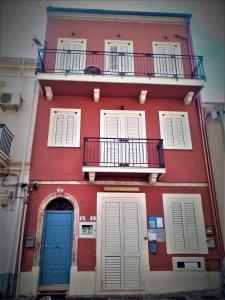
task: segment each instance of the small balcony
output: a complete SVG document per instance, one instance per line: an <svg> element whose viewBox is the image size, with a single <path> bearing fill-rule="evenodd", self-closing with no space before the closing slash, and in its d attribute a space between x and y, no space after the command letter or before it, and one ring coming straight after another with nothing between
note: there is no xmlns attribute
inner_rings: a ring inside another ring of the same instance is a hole
<svg viewBox="0 0 225 300"><path fill-rule="evenodd" d="M13 134L11 132L5 124L0 123L0 167L3 168L1 167L5 168L7 165L10 159L10 151L13 138Z"/></svg>
<svg viewBox="0 0 225 300"><path fill-rule="evenodd" d="M98 51L87 51L67 50L45 49L39 49L38 56L38 62L36 72L39 81L43 90L47 87L51 87L53 95L73 95L77 95L90 96L95 88L101 89L101 95L106 97L123 96L133 97L139 96L141 90L146 90L151 98L159 98L167 96L174 98L184 98L187 94L191 92L193 97L197 94L204 85L205 80L205 76L202 56L178 55L143 53L110 52ZM129 88L132 83L132 89Z"/></svg>
<svg viewBox="0 0 225 300"><path fill-rule="evenodd" d="M106 180L106 178L121 180L135 179L140 180L147 179L151 183L156 182L161 175L165 173L165 167L163 151L163 141L160 139L147 139L125 138L104 138L84 137L83 164L82 171L89 180L91 182L100 179Z"/></svg>

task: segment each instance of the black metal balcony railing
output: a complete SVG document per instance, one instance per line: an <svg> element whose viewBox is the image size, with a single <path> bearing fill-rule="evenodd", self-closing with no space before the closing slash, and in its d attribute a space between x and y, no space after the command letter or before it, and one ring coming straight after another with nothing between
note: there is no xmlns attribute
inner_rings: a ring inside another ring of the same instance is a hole
<svg viewBox="0 0 225 300"><path fill-rule="evenodd" d="M143 53L106 52L100 51L87 51L67 50L45 49L39 49L38 56L38 61L36 73L45 73L70 74L84 74L107 75L134 76L159 77L186 78L205 79L203 64L203 56L176 55Z"/></svg>
<svg viewBox="0 0 225 300"><path fill-rule="evenodd" d="M13 139L13 135L6 125L0 123L0 155L3 156L4 159L9 160L10 158L10 152L12 140Z"/></svg>
<svg viewBox="0 0 225 300"><path fill-rule="evenodd" d="M165 168L163 150L163 139L147 139L125 138L102 138L84 137L83 166L96 167L114 167L153 168Z"/></svg>

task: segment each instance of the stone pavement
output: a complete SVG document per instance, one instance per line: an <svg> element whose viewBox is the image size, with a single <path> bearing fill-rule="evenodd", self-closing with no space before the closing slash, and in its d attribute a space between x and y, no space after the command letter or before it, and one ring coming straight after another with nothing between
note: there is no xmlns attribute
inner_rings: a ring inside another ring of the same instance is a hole
<svg viewBox="0 0 225 300"><path fill-rule="evenodd" d="M225 300L225 296L222 296L219 290L208 290L206 291L198 291L182 292L176 293L160 294L138 295L116 296L77 296L71 297L63 295L40 295L36 297L20 297L16 299L18 300L60 300L64 299L73 300L140 300L138 299L145 300Z"/></svg>

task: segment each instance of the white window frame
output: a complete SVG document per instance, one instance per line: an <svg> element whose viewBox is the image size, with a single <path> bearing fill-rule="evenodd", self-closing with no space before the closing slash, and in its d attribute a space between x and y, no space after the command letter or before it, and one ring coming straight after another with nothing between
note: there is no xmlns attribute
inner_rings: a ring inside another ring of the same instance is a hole
<svg viewBox="0 0 225 300"><path fill-rule="evenodd" d="M132 55L133 53L133 41L127 40L105 40L105 51L107 52L111 52L109 51L110 47L109 49L109 44L107 43L111 42L109 43L114 43L118 45L124 43L130 43L130 52L128 52ZM109 61L107 56L106 54L105 61L105 70L107 71L109 68L110 70L109 65ZM134 56L131 57L131 72L128 73L134 73ZM119 74L119 69L118 72Z"/></svg>
<svg viewBox="0 0 225 300"><path fill-rule="evenodd" d="M160 135L163 140L164 149L173 149L190 150L192 149L192 145L190 129L188 114L187 112L173 111L159 111L159 115L160 131ZM184 132L185 146L183 147L179 146L175 137L175 145L173 146L168 146L166 143L166 136L164 120L164 115L167 115L165 114L170 115L175 115L173 116L179 115L183 115L184 117Z"/></svg>
<svg viewBox="0 0 225 300"><path fill-rule="evenodd" d="M50 147L80 147L80 132L81 114L81 109L55 108L51 108L50 113L49 129L48 134L48 141L47 146ZM64 112L77 113L77 126L76 126L74 134L75 134L75 143L72 145L60 144L55 144L53 140L54 139L55 123L55 113L53 113L57 110L59 112Z"/></svg>
<svg viewBox="0 0 225 300"><path fill-rule="evenodd" d="M182 253L190 254L196 254L194 253L203 254L208 254L208 249L206 239L205 226L203 212L202 207L201 194L163 194L163 203L165 223L166 240L167 254L184 254ZM197 249L183 249L177 250L174 245L173 238L173 233L171 213L171 204L174 202L178 202L182 203L182 201L189 203L195 203L195 211L197 223L197 233L200 247Z"/></svg>

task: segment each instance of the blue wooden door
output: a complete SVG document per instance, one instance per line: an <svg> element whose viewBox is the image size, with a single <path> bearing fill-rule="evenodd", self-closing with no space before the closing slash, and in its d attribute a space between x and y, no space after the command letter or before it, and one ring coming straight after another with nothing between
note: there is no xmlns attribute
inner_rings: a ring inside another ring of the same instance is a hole
<svg viewBox="0 0 225 300"><path fill-rule="evenodd" d="M68 284L70 276L70 270L72 255L72 239L73 217L73 211L61 211L51 210L45 212L44 225L42 245L41 258L41 269L40 284L44 285L55 284Z"/></svg>

